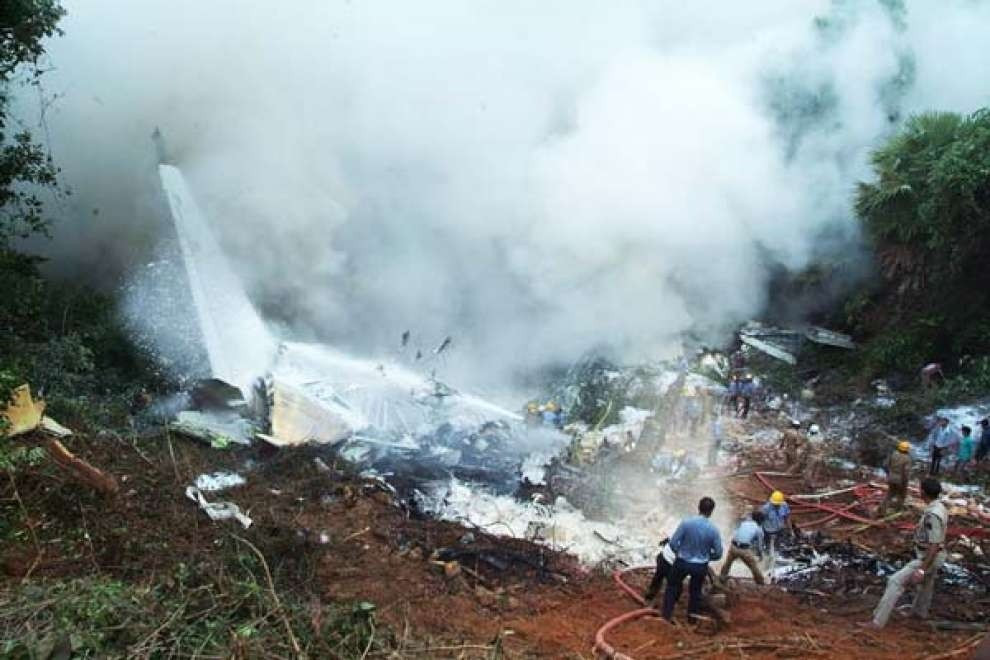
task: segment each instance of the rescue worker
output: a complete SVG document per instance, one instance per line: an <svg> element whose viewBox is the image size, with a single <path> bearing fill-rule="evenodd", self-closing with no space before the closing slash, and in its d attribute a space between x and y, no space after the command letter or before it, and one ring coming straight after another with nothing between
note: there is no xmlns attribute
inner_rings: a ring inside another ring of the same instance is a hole
<svg viewBox="0 0 990 660"><path fill-rule="evenodd" d="M672 571L676 556L672 548L670 547L669 538L665 538L660 543L661 549L656 558L656 570L650 584L644 593L643 597L647 604L658 608L659 603L652 603L662 591L665 580L669 580Z"/></svg>
<svg viewBox="0 0 990 660"><path fill-rule="evenodd" d="M686 433L693 435L697 434L698 428L701 421L703 411L698 388L693 388L685 387L682 395L683 417L683 427Z"/></svg>
<svg viewBox="0 0 990 660"><path fill-rule="evenodd" d="M752 573L755 583L762 585L766 582L759 564L763 557L763 551L764 535L762 527L764 520L764 513L758 509L751 512L750 516L742 521L734 534L724 562L718 575L723 581L729 576L732 564L738 559L742 561Z"/></svg>
<svg viewBox="0 0 990 660"><path fill-rule="evenodd" d="M699 515L685 519L678 526L669 543L676 556L664 595L662 615L667 621L671 620L674 607L682 592L684 579L690 576L689 589L688 612L689 617L700 613L702 602L702 589L705 579L709 572L709 562L719 560L724 552L719 532L709 519L715 507L714 499L706 496L701 499L698 506Z"/></svg>
<svg viewBox="0 0 990 660"><path fill-rule="evenodd" d="M526 409L525 422L527 426L531 427L538 426L540 423L542 418L538 404L534 402L527 403Z"/></svg>
<svg viewBox="0 0 990 660"><path fill-rule="evenodd" d="M981 434L978 447L976 451L975 458L976 462L978 463L984 460L990 453L990 420L985 418L979 421L981 429Z"/></svg>
<svg viewBox="0 0 990 660"><path fill-rule="evenodd" d="M711 418L710 427L711 436L707 458L707 465L711 467L716 465L718 452L720 451L724 438L724 434L720 417L716 415Z"/></svg>
<svg viewBox="0 0 990 660"><path fill-rule="evenodd" d="M902 440L891 454L887 464L887 480L888 488L886 496L880 506L879 512L881 516L886 516L891 504L896 512L903 509L905 499L909 482L911 465L910 444L906 440Z"/></svg>
<svg viewBox="0 0 990 660"><path fill-rule="evenodd" d="M742 381L739 375L735 374L731 377L727 392L727 401L729 408L734 414L738 414L738 400L741 395L742 385Z"/></svg>
<svg viewBox="0 0 990 660"><path fill-rule="evenodd" d="M551 400L546 403L543 407L542 420L544 424L560 429L563 425L563 420L561 408L555 401Z"/></svg>
<svg viewBox="0 0 990 660"><path fill-rule="evenodd" d="M924 389L929 389L944 381L945 377L940 363L931 363L924 366L920 371L920 375L921 383Z"/></svg>
<svg viewBox="0 0 990 660"><path fill-rule="evenodd" d="M741 383L739 396L741 400L741 408L738 413L740 418L746 419L750 411L752 400L755 394L756 386L752 374L747 373L743 378Z"/></svg>
<svg viewBox="0 0 990 660"><path fill-rule="evenodd" d="M950 448L956 441L954 431L950 428L948 418L944 417L939 417L933 430L930 435L930 444L931 458L930 475L934 476L938 474L940 469L942 460Z"/></svg>
<svg viewBox="0 0 990 660"><path fill-rule="evenodd" d="M781 491L777 490L772 492L768 502L764 503L761 510L764 515L764 520L762 524L764 535L764 547L768 554L771 569L776 557L776 544L779 537L788 527L790 510Z"/></svg>
<svg viewBox="0 0 990 660"><path fill-rule="evenodd" d="M945 543L948 520L948 511L939 498L942 486L937 479L929 477L921 482L921 494L927 505L919 521L914 534L914 546L915 558L898 571L888 577L886 589L874 612L873 619L867 626L881 628L885 626L898 600L909 584L920 584L912 608L911 615L924 619L928 617L937 575L946 558Z"/></svg>
<svg viewBox="0 0 990 660"><path fill-rule="evenodd" d="M804 435L800 432L801 422L793 418L790 423L790 427L783 432L779 445L779 449L783 450L785 467L785 472L793 472L797 471L801 464L801 460L806 449L807 441Z"/></svg>
<svg viewBox="0 0 990 660"><path fill-rule="evenodd" d="M804 467L802 475L805 481L811 486L815 486L818 478L818 475L825 461L822 450L814 444L809 437L806 443L804 455L801 459Z"/></svg>
<svg viewBox="0 0 990 660"><path fill-rule="evenodd" d="M956 454L956 462L954 468L954 474L958 476L965 471L967 467L974 457L976 446L975 440L972 436L972 428L964 424L961 428L962 436L958 443Z"/></svg>

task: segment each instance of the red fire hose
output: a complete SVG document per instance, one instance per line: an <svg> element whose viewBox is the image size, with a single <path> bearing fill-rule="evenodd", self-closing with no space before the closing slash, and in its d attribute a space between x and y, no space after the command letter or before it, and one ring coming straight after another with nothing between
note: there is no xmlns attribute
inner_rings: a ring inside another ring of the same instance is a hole
<svg viewBox="0 0 990 660"><path fill-rule="evenodd" d="M612 576L618 587L638 604L644 607L627 612L611 619L599 628L595 636L594 650L609 658L616 660L634 660L628 656L618 651L606 641L605 636L608 632L622 624L647 616L659 616L659 612L653 608L645 607L646 602L640 594L623 580L624 575L634 571L655 568L651 565L628 568L623 571L615 571Z"/></svg>
<svg viewBox="0 0 990 660"><path fill-rule="evenodd" d="M798 524L799 528L806 528L822 524L839 517L863 524L882 527L893 527L900 530L913 530L915 526L909 523L902 523L894 525L878 520L874 520L849 512L853 508L869 501L879 499L884 489L868 483L861 483L853 486L853 492L858 499L850 504L840 506L801 500L791 500L791 507L793 511L800 512L819 510L829 514L822 518ZM990 536L990 528L984 527L956 527L947 528L947 535L953 536L966 535L974 537ZM753 472L754 476L770 491L778 490L762 472Z"/></svg>

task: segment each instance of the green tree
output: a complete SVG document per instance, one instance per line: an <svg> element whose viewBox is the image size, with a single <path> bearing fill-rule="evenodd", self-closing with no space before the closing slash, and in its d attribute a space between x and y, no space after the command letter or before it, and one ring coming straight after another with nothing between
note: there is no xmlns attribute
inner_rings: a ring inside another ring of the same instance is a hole
<svg viewBox="0 0 990 660"><path fill-rule="evenodd" d="M871 317L885 328L874 347L882 367L918 368L917 361L936 357L947 359L990 350L990 323L986 314L990 300L990 166L990 108L966 116L950 113L927 113L910 118L898 133L871 155L875 180L858 184L855 206L868 238L872 241L884 284L869 305L859 308L860 317Z"/></svg>
<svg viewBox="0 0 990 660"><path fill-rule="evenodd" d="M11 251L12 241L39 232L47 232L47 225L42 202L38 194L39 188L56 186L57 169L44 150L27 131L11 131L10 100L13 86L19 84L36 84L42 73L39 63L44 54L44 39L59 33L57 25L64 12L57 0L3 0L0 4L0 252L7 253ZM3 255L0 266L11 260L9 255Z"/></svg>

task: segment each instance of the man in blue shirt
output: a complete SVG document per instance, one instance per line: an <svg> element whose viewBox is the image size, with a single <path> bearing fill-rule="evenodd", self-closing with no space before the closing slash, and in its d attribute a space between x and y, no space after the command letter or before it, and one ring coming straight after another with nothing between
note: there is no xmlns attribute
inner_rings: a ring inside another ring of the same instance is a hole
<svg viewBox="0 0 990 660"><path fill-rule="evenodd" d="M764 535L762 525L764 518L763 511L756 509L739 525L733 537L727 553L726 559L721 568L719 576L723 581L728 577L733 563L739 558L750 570L757 584L765 584L765 580L757 558L762 559Z"/></svg>
<svg viewBox="0 0 990 660"><path fill-rule="evenodd" d="M764 520L762 526L764 534L764 545L770 554L771 571L776 557L776 540L788 527L790 510L781 491L773 491L769 500L763 505L761 510L764 515Z"/></svg>
<svg viewBox="0 0 990 660"><path fill-rule="evenodd" d="M723 549L719 532L709 519L715 507L715 501L709 497L704 497L699 501L698 510L700 515L687 518L680 523L670 540L669 544L676 557L668 582L664 596L662 615L667 621L671 620L674 607L682 593L684 577L690 577L689 587L688 616L699 614L702 601L702 586L707 575L709 562L716 561L722 557Z"/></svg>
<svg viewBox="0 0 990 660"><path fill-rule="evenodd" d="M930 434L931 442L931 460L930 475L934 476L939 473L940 468L943 457L947 454L950 447L957 443L957 438L955 433L949 424L948 418L944 417L939 417L935 427Z"/></svg>

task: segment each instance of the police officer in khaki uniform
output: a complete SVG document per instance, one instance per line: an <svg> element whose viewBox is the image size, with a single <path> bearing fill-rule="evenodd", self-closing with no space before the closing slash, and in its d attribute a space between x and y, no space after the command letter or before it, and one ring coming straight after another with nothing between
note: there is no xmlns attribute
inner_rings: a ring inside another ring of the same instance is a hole
<svg viewBox="0 0 990 660"><path fill-rule="evenodd" d="M939 498L941 487L939 481L933 478L925 478L921 484L921 493L927 505L915 530L914 541L916 558L906 564L902 569L888 577L886 591L875 609L872 622L868 625L878 628L885 626L896 603L909 584L920 584L912 608L912 615L923 619L928 617L938 571L946 559L945 544L948 515L946 508Z"/></svg>

